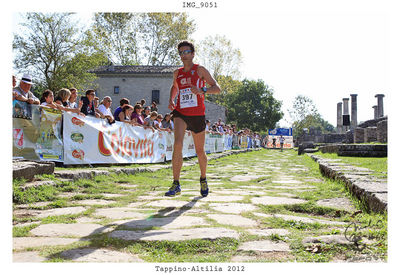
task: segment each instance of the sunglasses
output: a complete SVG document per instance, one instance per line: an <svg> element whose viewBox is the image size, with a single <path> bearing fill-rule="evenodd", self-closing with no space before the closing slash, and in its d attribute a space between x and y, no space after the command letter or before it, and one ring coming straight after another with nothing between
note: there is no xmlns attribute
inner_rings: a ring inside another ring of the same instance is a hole
<svg viewBox="0 0 400 275"><path fill-rule="evenodd" d="M192 51L190 50L185 50L183 51L179 51L179 55L182 55L192 53Z"/></svg>

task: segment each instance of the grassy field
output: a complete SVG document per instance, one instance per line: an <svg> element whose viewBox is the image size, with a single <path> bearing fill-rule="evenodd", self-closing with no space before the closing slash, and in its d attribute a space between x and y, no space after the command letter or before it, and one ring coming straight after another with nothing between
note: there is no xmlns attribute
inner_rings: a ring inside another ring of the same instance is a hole
<svg viewBox="0 0 400 275"><path fill-rule="evenodd" d="M209 240L171 241L127 241L109 238L106 233L94 235L92 238L69 245L63 246L32 248L43 256L51 258L50 262L67 262L60 255L61 251L81 247L105 248L125 252L131 252L147 262L226 262L236 255L254 257L252 262L326 262L363 257L386 260L387 256L387 215L362 212L358 214L316 205L317 200L341 197L346 197L354 203L356 210L362 210L360 203L352 197L341 183L321 177L318 164L306 155L298 156L296 151L288 150L282 152L271 150L260 150L209 161L208 174L209 181L220 181L219 185L211 190L237 190L246 185L264 191L267 196L280 196L279 192L291 193L294 197L308 202L294 205L258 205L258 213L266 215L277 214L316 218L343 222L356 222L366 228L356 233L363 237L374 241L370 244L357 246L333 244L320 245L320 250L316 253L307 250L301 240L306 237L313 236L343 234L345 227L340 225L334 227L319 223L307 223L279 218L258 216L252 211L241 213L243 217L255 220L264 228L277 228L289 230L290 234L286 236L274 234L270 236L262 236L250 234L242 227L223 225L240 233L239 239L224 238L213 241ZM113 207L124 207L133 202L141 202L141 196L146 196L167 191L171 183L172 173L171 169L162 169L156 172L146 172L133 175L115 174L98 176L91 180L83 179L72 181L63 181L50 175L41 178L54 180L58 184L22 191L23 181L13 181L14 191L13 195L14 209L20 204L40 202L49 202L48 205L30 207L39 210L72 206L71 201L94 199L109 200L104 194L118 194L122 196L112 199L115 203L105 206L90 206L85 212L74 215L52 216L45 218L26 217L14 215L13 222L68 223L76 223L79 217L96 218L92 215L98 208ZM237 252L239 245L245 242L257 240L284 241L290 245L291 252L287 254L261 255L250 252ZM182 195L173 200L190 200L191 195L185 194L185 190L198 190L199 186L198 180L199 174L198 165L182 168ZM277 191L274 186L283 185L272 181L279 179L282 175L294 177L315 188L305 191L290 189ZM38 226L38 223L23 227L13 227L13 237L31 236L29 231ZM237 182L230 180L235 174L247 175L257 173L263 176L246 182ZM208 218L206 213L198 213L197 217L203 217L215 227L224 226ZM144 208L140 212L147 214L151 218L163 214ZM112 221L104 217L96 223L107 225ZM250 203L252 196L243 196L241 203ZM212 211L209 202L200 208ZM62 194L76 194L71 197L61 197ZM269 169L268 166L276 166L280 169ZM297 167L306 169L292 170ZM376 163L368 167L377 167Z"/></svg>

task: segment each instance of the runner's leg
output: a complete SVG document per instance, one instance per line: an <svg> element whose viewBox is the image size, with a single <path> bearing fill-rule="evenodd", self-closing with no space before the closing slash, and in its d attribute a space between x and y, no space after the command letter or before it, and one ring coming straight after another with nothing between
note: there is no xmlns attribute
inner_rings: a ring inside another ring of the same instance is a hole
<svg viewBox="0 0 400 275"><path fill-rule="evenodd" d="M205 151L204 152L205 138L205 131L201 131L203 132L197 133L191 132L193 137L195 148L196 153L198 158L199 166L200 166L201 178L206 178L207 161L207 157Z"/></svg>
<svg viewBox="0 0 400 275"><path fill-rule="evenodd" d="M183 142L184 137L187 126L185 122L182 118L178 117L174 118L174 144L172 160L173 179L178 181L180 177L180 173L183 162L182 154Z"/></svg>

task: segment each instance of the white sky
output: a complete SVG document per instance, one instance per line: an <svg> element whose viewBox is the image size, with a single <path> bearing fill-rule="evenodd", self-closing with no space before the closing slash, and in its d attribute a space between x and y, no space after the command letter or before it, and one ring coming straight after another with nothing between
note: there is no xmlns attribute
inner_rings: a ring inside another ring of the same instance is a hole
<svg viewBox="0 0 400 275"><path fill-rule="evenodd" d="M223 34L233 42L233 46L240 49L244 58L242 75L250 79L261 79L275 90L275 97L284 102L283 111L290 107L295 95L303 94L311 98L324 118L336 127L336 104L352 93L358 93L358 121L364 121L373 118L372 106L376 104L375 94L382 93L386 95L384 99L384 112L389 115L389 176L390 188L389 197L390 207L389 214L400 207L396 197L399 177L398 160L396 152L400 152L398 143L399 87L399 13L394 1L356 0L338 0L334 1L312 0L216 0L218 9L188 9L182 8L183 1L177 0L165 1L83 1L71 0L55 4L55 1L27 1L23 0L10 4L0 19L2 23L3 65L7 73L0 75L6 92L9 87L12 63L11 52L13 12L42 11L75 11L89 13L97 11L128 11L132 12L155 11L163 12L170 11L189 12L196 22L198 28L193 38L200 40L208 35ZM361 268L364 274L391 273L392 267L399 264L394 257L398 252L399 237L390 233L389 265L360 265L354 266L329 264L329 269L325 264L320 271L343 272L355 271ZM284 268L298 274L309 274L315 269L316 265L297 264ZM103 265L95 271L109 274L127 266ZM282 265L277 266L270 264L267 272L261 264L263 274L274 274L282 271ZM16 271L32 272L31 265L18 266L14 264L12 268ZM41 274L51 274L55 266L40 266ZM391 214L390 232L395 232L393 226L398 227L398 218ZM10 201L10 192L3 192L3 201ZM1 254L2 259L10 259L9 249ZM82 265L68 266L69 271L75 268L80 271ZM11 146L8 146L4 155L11 155ZM6 127L5 132L12 133L10 123ZM11 238L4 240L11 250ZM11 111L6 111L5 117L11 117ZM11 133L9 138L4 144L11 144Z"/></svg>

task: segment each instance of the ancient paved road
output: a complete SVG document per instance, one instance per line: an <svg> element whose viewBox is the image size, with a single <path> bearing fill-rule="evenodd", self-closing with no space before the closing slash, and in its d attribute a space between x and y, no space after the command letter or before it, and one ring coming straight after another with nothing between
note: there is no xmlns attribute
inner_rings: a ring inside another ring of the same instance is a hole
<svg viewBox="0 0 400 275"><path fill-rule="evenodd" d="M288 206L312 202L316 205L334 208L343 211L353 212L355 208L344 192L337 188L324 186L324 180L321 176L309 173L309 169L300 160L293 162L293 152L264 151L241 154L235 159L225 163L223 158L209 166L208 178L211 191L208 197L202 199L199 195L197 176L193 173L184 172L182 182L183 188L182 195L172 198L163 197L166 188L151 191L125 206L112 206L116 198L134 192L136 186L121 183L125 188L121 194L104 194L102 199L71 201L67 207L39 210L34 207L47 206L47 202L15 206L14 215L30 215L39 220L33 223L17 224L13 226L26 226L36 224L29 232L29 236L13 238L13 262L39 262L48 260L41 252L42 246L65 246L87 240L94 234L104 233L113 238L124 240L140 240L144 241L167 240L174 241L204 238L211 239L226 237L241 240L242 235L255 236L253 241L241 241L235 254L229 261L253 261L262 259L264 253L277 253L290 258L292 237L298 232L294 225L321 224L323 229L312 230L304 236L304 243L315 241L315 237L324 238L326 242L346 243L347 241L342 235L346 224L338 218L292 211ZM74 249L66 249L59 255L67 261L90 262L139 262L144 261L139 256L105 247L79 247ZM75 223L42 223L40 219L67 214L78 214ZM276 226L278 220L281 224L287 221L292 222L293 228ZM325 237L326 233L335 230L342 234ZM87 211L93 206L97 206L89 215ZM269 236L278 236L278 240L274 240ZM280 208L272 208L279 205L285 206ZM69 194L59 194L65 197Z"/></svg>

